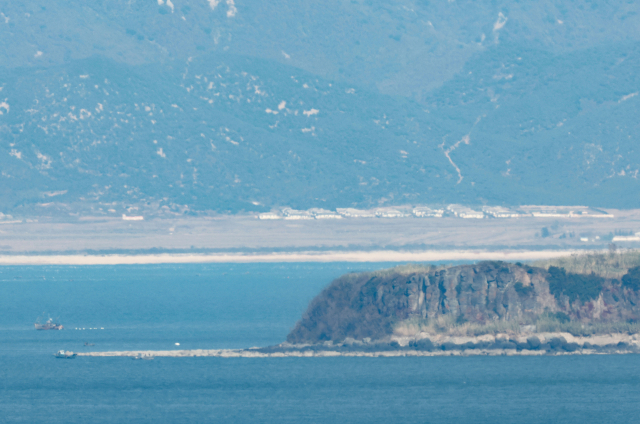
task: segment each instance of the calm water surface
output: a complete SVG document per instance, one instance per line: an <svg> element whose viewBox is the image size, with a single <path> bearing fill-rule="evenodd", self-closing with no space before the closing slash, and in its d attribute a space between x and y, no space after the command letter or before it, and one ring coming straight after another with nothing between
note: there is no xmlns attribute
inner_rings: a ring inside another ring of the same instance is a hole
<svg viewBox="0 0 640 424"><path fill-rule="evenodd" d="M155 349L190 348L239 348L281 343L312 298L334 278L346 272L387 267L391 264L336 264L280 264L76 267L0 267L0 422L49 423L123 422L132 423L168 422L349 423L451 423L477 423L490 422L533 423L638 422L640 411L640 355L615 356L423 358L157 358L152 361L134 361L129 358L79 358L59 361L51 355L56 351ZM33 320L45 310L65 324L65 331L34 331ZM91 348L84 347L84 341L96 344Z"/></svg>

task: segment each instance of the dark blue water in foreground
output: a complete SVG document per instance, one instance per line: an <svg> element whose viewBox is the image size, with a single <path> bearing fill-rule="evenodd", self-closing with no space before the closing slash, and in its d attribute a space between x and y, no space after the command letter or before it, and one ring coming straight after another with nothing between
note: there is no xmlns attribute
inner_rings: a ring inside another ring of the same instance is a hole
<svg viewBox="0 0 640 424"><path fill-rule="evenodd" d="M80 358L59 361L51 355L57 350L125 350L182 348L237 348L281 343L308 303L332 279L346 272L386 267L390 264L256 264L244 265L119 266L113 267L0 267L0 422L47 423L170 423L201 422L316 423L479 423L490 422L533 423L638 422L640 411L640 356L494 357L447 358L239 358L157 358L152 361L134 361L129 358ZM66 330L42 332L33 330L33 320L45 310L60 318ZM84 348L84 342L94 343L96 347Z"/></svg>

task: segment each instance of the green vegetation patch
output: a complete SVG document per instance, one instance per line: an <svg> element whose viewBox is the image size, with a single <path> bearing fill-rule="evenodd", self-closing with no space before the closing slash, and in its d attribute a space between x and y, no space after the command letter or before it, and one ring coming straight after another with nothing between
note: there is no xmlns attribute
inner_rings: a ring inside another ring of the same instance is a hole
<svg viewBox="0 0 640 424"><path fill-rule="evenodd" d="M640 332L640 323L619 321L617 322L604 322L588 323L584 324L576 321L562 322L548 315L542 314L536 322L536 330L538 333L553 332L564 332L572 334L574 336L589 336L599 334L606 334L619 333L634 334Z"/></svg>
<svg viewBox="0 0 640 424"><path fill-rule="evenodd" d="M526 297L534 293L535 289L534 289L533 285L525 286L520 282L519 281L515 283L514 288L517 293L522 297Z"/></svg>
<svg viewBox="0 0 640 424"><path fill-rule="evenodd" d="M593 273L588 275L567 273L564 268L559 268L551 265L548 270L549 275L548 279L550 292L559 300L562 295L569 297L570 302L574 302L577 298L584 302L595 299L600 295L605 279Z"/></svg>
<svg viewBox="0 0 640 424"><path fill-rule="evenodd" d="M551 320L556 321L561 324L565 324L570 322L571 320L569 316L563 312L548 312L548 311L541 315L540 319L543 320Z"/></svg>
<svg viewBox="0 0 640 424"><path fill-rule="evenodd" d="M622 277L622 283L623 287L625 287L635 291L640 290L640 266L629 269L627 274Z"/></svg>
<svg viewBox="0 0 640 424"><path fill-rule="evenodd" d="M570 256L534 262L532 265L538 267L548 269L553 266L564 268L568 273L589 274L594 273L605 278L620 278L631 268L640 266L640 251L636 250L630 250L632 251L600 253L576 254Z"/></svg>

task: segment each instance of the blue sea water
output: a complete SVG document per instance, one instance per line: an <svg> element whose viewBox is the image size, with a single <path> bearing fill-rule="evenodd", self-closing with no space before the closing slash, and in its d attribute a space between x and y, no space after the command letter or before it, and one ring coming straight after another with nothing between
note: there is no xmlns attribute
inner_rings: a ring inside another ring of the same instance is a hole
<svg viewBox="0 0 640 424"><path fill-rule="evenodd" d="M180 348L240 348L281 343L313 297L334 278L346 272L387 267L392 264L287 264L48 267L0 267L0 422L14 423L254 423L494 423L543 423L638 422L640 415L640 355L611 356L422 358L157 358L152 361L134 361L129 358L98 358L54 359L53 352L62 349L77 351L94 350L171 349L180 342ZM63 331L34 331L33 322L45 310L66 325ZM84 342L94 343L95 347L84 347Z"/></svg>

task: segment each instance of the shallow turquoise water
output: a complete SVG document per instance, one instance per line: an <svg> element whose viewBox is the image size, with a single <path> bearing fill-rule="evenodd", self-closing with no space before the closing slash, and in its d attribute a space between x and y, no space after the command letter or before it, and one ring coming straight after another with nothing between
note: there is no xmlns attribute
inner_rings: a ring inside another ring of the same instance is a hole
<svg viewBox="0 0 640 424"><path fill-rule="evenodd" d="M172 349L178 341L181 348L237 348L280 343L306 307L309 300L338 275L351 271L386 267L390 264L279 264L82 267L0 267L0 422L48 423L145 422L376 423L401 422L439 423L452 422L472 423L493 422L530 423L636 422L640 412L640 356L494 357L446 358L304 358L234 359L212 358L157 358L152 361L134 361L128 358L80 358L58 361L51 354L60 349L83 351L85 341L96 344L91 350ZM65 331L37 332L32 322L45 310L61 318Z"/></svg>

